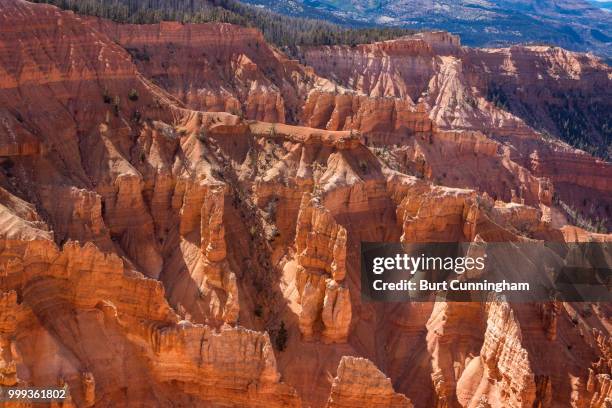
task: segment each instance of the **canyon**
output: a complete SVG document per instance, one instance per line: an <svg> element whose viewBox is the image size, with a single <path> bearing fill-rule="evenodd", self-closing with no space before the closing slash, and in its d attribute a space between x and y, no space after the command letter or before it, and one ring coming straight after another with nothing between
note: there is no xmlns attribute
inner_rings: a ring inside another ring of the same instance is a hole
<svg viewBox="0 0 612 408"><path fill-rule="evenodd" d="M583 95L573 107L589 124L588 135L593 144L606 143L604 116L612 111L612 69L596 57L552 47L528 46L494 49L465 48L458 37L444 32L426 32L374 44L303 47L296 61L265 42L258 30L226 24L120 24L20 0L0 0L0 386L67 386L71 396L58 407L164 406L241 407L607 407L612 405L610 303L571 303L511 304L496 296L483 303L366 303L360 297L359 242L495 242L541 240L563 242L612 242L612 164L555 138L558 130L549 106L565 106L560 95ZM506 103L503 107L490 96L502 88ZM588 111L584 101L597 101L599 109ZM551 134L535 128L541 123Z"/></svg>

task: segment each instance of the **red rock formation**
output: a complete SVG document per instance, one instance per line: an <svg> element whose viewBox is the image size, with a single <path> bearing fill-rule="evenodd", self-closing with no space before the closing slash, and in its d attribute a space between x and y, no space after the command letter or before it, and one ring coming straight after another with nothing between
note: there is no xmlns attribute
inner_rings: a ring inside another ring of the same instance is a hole
<svg viewBox="0 0 612 408"><path fill-rule="evenodd" d="M506 304L493 301L488 307L487 313L488 317L483 347L481 351L481 364L483 365L486 381L492 380L496 382L498 396L497 397L503 406L530 406L535 399L535 378L529 360L528 353L521 344L523 340L521 331L515 319L513 310Z"/></svg>
<svg viewBox="0 0 612 408"><path fill-rule="evenodd" d="M323 328L322 336L324 342L345 342L347 338L351 319L351 307L349 291L342 283L346 275L346 256L347 234L346 229L336 223L328 210L311 198L309 194L304 194L298 217L295 242L298 268L296 277L302 310L300 314L300 329L305 339L311 339L314 334L314 325L318 320L322 320Z"/></svg>
<svg viewBox="0 0 612 408"><path fill-rule="evenodd" d="M514 195L532 204L539 202L538 184L549 183L562 201L594 218L609 218L609 213L600 205L576 201L576 196L587 197L588 202L601 195L610 200L611 166L533 131L527 124L561 135L550 114L559 103L560 95L576 94L576 111L586 115L584 122L599 123L599 115L592 116L584 101L601 101L598 90L610 88L610 68L593 57L545 47L518 47L496 50L479 50L460 47L457 41L440 33L426 34L353 48L341 46L305 49L304 59L321 76L335 80L342 87L324 92L312 90L304 107L302 120L306 125L334 129L359 129L368 143L384 147L387 158L399 169L411 171L446 185L479 189L507 201L512 199L511 186L516 186ZM502 87L508 96L510 107L500 108L487 100L493 85ZM600 127L591 131L596 143L602 143ZM543 199L549 206L551 197L544 195ZM512 149L503 146L511 143ZM449 129L454 136L449 138Z"/></svg>
<svg viewBox="0 0 612 408"><path fill-rule="evenodd" d="M296 398L290 387L280 384L273 353L267 336L242 329L225 328L219 332L187 322L179 322L163 297L161 283L137 276L129 277L123 269L122 261L114 255L105 255L89 244L84 247L69 243L60 252L49 240L26 241L4 240L3 244L3 309L11 324L3 326L3 335L13 338L21 333L39 333L38 339L26 336L9 348L20 350L16 365L13 357L5 357L4 382L13 382L10 366L16 366L17 372L24 373L19 380L23 385L42 382L53 384L60 378L68 383L75 402L90 405L95 401L107 404L121 400L119 387L131 386L140 397L150 399L136 390L157 389L156 383L145 385L140 382L150 374L160 384L172 380L181 383L183 392L198 399L215 403L246 401L256 395L265 407L274 401L288 403ZM44 378L37 373L38 367L48 356L44 353L59 353L58 360L45 371ZM117 383L113 366L120 371L129 370L132 374ZM105 391L101 400L95 398L94 385ZM88 364L81 367L70 364L69 359L76 359ZM23 294L23 300L18 303L15 290ZM59 343L51 347L43 345L54 339ZM74 337L74 330L84 332L83 336ZM118 354L112 357L109 353L114 347ZM206 391L215 383L215 392ZM105 341L106 346L96 351ZM239 376L243 382L235 382ZM64 363L70 366L67 372ZM87 367L87 372L78 373Z"/></svg>
<svg viewBox="0 0 612 408"><path fill-rule="evenodd" d="M391 380L378 370L372 362L366 359L351 357L343 357L338 367L337 374L333 382L330 396L326 407L330 408L351 407L390 407L407 408L412 407L411 401L404 396L394 392Z"/></svg>
<svg viewBox="0 0 612 408"><path fill-rule="evenodd" d="M360 298L359 242L364 241L416 242L553 240L562 242L611 240L610 234L594 234L570 225L560 229L558 202L610 201L609 164L540 136L516 116L488 102L479 69L490 67L492 76L510 75L517 60L516 78L538 75L534 61L551 61L550 74L571 75L586 81L606 70L586 57L532 51L479 51L462 48L457 38L444 33L427 33L381 44L303 49L305 67L265 44L258 32L225 24L124 26L18 0L4 0L0 17L0 360L0 385L30 386L68 385L73 406L157 405L267 407L281 406L378 407L431 407L607 406L611 397L608 305L543 304L509 304L497 298L485 304L438 303L364 304ZM242 108L244 116L220 112Z"/></svg>
<svg viewBox="0 0 612 408"><path fill-rule="evenodd" d="M304 59L307 65L312 66L317 74L323 77L337 79L339 84L348 88L356 88L368 95L375 97L395 97L416 101L425 88L435 68L433 58L435 54L430 43L420 38L408 38L373 44L360 45L354 48L343 46L309 48L304 51Z"/></svg>
<svg viewBox="0 0 612 408"><path fill-rule="evenodd" d="M90 23L129 51L140 72L162 86L189 107L199 110L242 113L246 118L272 122L296 121L300 101L310 82L315 80L310 70L300 66L269 46L260 32L255 29L237 27L227 24L183 24L175 22L163 22L159 24L141 25L115 24L101 19L89 19Z"/></svg>

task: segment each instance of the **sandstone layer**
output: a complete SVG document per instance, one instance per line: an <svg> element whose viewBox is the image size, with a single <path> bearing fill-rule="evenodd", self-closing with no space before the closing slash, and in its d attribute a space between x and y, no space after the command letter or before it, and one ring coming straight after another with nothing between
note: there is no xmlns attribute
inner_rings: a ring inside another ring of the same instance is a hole
<svg viewBox="0 0 612 408"><path fill-rule="evenodd" d="M530 82L543 68L559 90L566 80L553 81L571 74L584 92L606 91L611 71L590 56L532 48L477 50L462 47L458 38L445 33L427 33L378 44L304 49L302 62L290 60L253 30L225 24L121 25L19 0L3 0L0 11L0 382L1 386L69 386L73 406L392 407L605 407L611 403L610 305L568 303L512 304L493 296L485 303L363 303L360 294L360 242L394 242L611 241L612 235L580 229L570 212L608 227L612 195L612 165L535 130L512 109L504 109L487 98L488 77Z"/></svg>

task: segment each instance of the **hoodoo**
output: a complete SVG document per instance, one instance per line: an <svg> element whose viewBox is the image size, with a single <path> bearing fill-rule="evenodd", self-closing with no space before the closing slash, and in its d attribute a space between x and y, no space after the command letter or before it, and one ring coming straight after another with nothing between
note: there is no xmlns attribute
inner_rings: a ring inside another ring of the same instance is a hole
<svg viewBox="0 0 612 408"><path fill-rule="evenodd" d="M577 303L550 297L539 303L512 303L496 292L499 282L459 288L487 292L483 302L377 302L362 298L361 244L468 243L556 243L565 249L520 252L535 272L544 261L561 262L572 242L590 242L588 257L609 272L611 260L604 244L612 242L612 165L609 160L612 69L597 56L540 45L475 48L464 46L458 36L439 31L415 33L404 29L357 29L279 16L236 2L70 1L71 10L20 0L0 0L0 384L4 390L67 389L69 399L14 403L88 407L450 407L607 407L612 400L609 302ZM270 22L277 34L256 29L253 19ZM406 290L408 279L391 290ZM464 274L476 274L474 263ZM463 267L454 259L451 270Z"/></svg>

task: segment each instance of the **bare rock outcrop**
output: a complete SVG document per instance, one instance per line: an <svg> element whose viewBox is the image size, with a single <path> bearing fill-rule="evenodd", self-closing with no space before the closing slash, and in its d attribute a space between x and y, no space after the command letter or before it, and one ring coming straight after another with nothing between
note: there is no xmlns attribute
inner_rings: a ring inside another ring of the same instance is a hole
<svg viewBox="0 0 612 408"><path fill-rule="evenodd" d="M15 335L25 325L38 325L33 318L45 323L36 329L42 335L40 342L49 336L60 336L62 342L56 352L60 353L60 360L85 353L97 344L95 331L91 333L92 338L72 338L70 331L101 325L114 334L104 340L123 348L127 354L138 343L144 350L133 355L121 354L107 360L91 360L87 372L79 372L79 366L75 367L74 377L64 372L74 398L86 405L97 401L95 389L99 387L107 394L118 385L111 380L113 374L107 370L107 365L131 364L135 377L127 382L134 386L146 374L140 370L148 369L156 380L162 383L171 379L183 383L185 392L203 400L215 403L230 402L253 406L247 401L256 394L264 407L274 401L281 401L285 404L297 402L294 392L287 386L280 384L270 343L266 335L241 329L226 329L216 332L208 327L189 323L180 323L164 299L162 285L146 278L125 276L121 262L117 257L104 255L91 245L83 247L70 243L60 252L51 242L40 241L9 243L5 241L4 248L11 247L12 256L3 251L2 264L7 278L3 286L8 307L24 309L20 316L13 312L11 334ZM45 355L35 353L19 340L17 344L8 348L23 350L17 363L20 372L30 372ZM60 377L62 364L49 367L48 375ZM39 254L38 262L32 263L28 257L35 253ZM15 290L23 294L23 301L17 304ZM7 364L3 378L8 381L11 374ZM212 394L205 389L215 383L216 392ZM79 341L80 350L71 348ZM234 382L237 377L244 379L241 383ZM77 288L71 294L67 287ZM52 333L46 331L46 326L53 329ZM57 297L62 291L67 295Z"/></svg>
<svg viewBox="0 0 612 408"><path fill-rule="evenodd" d="M295 244L298 268L297 275L297 288L301 295L300 329L303 336L307 339L313 338L316 323L322 320L323 326L322 338L324 342L346 342L351 321L351 303L348 288L342 283L346 276L346 256L347 234L346 229L336 223L330 213L308 194L304 194L297 222Z"/></svg>
<svg viewBox="0 0 612 408"><path fill-rule="evenodd" d="M165 88L187 106L196 110L239 113L247 118L270 122L294 123L297 119L300 100L316 79L310 70L294 62L268 45L260 32L251 28L243 28L228 24L183 24L176 22L164 22L148 25L117 24L104 20L91 18L88 22L130 51L137 68L149 78L157 78Z"/></svg>
<svg viewBox="0 0 612 408"><path fill-rule="evenodd" d="M562 94L569 89L604 98L609 71L592 57L535 47L480 51L462 47L458 38L444 32L424 33L382 43L300 49L302 62L293 61L265 42L258 31L225 24L180 24L122 25L20 0L3 0L0 18L0 385L67 386L72 398L64 406L193 406L282 407L410 407L436 407L608 406L610 398L609 306L603 303L578 306L572 303L510 304L498 298L484 304L440 302L385 304L363 302L360 296L359 242L405 242L610 241L610 234L589 232L573 225L567 209L603 217L611 200L610 165L543 134L517 106L524 101L544 124L555 115L557 96L547 94L543 86ZM516 87L504 108L498 96L502 78L504 92ZM526 254L536 269L541 254Z"/></svg>
<svg viewBox="0 0 612 408"><path fill-rule="evenodd" d="M416 101L427 85L429 79L434 71L433 50L429 43L420 38L413 37L372 44L361 45L354 48L343 46L320 47L306 49L304 53L304 61L313 68L318 75L328 78L336 78L340 85L350 88L350 84L358 84L361 91L370 96L379 97L391 96Z"/></svg>
<svg viewBox="0 0 612 408"><path fill-rule="evenodd" d="M460 46L458 41L445 38L445 33L424 33L400 39L355 47L340 46L307 48L304 53L306 62L322 77L331 78L339 84L332 90L320 86L310 91L302 113L302 120L306 125L331 129L358 129L368 143L379 148L385 161L397 170L413 172L443 185L484 190L496 198L552 205L552 192L567 205L600 219L608 218L605 207L591 201L600 194L610 201L610 166L546 135L553 134L573 141L577 133L594 138L594 146L604 146L601 117L592 112L610 110L606 102L597 95L599 89L610 89L610 69L595 57L570 52L553 47L520 47L478 50ZM575 129L563 128L562 118L575 118ZM565 105L562 98L569 93L576 99L576 105ZM574 200L577 195L588 196L586 205ZM550 188L539 190L538 183L547 184ZM587 107L588 101L595 101L596 108ZM509 149L503 145L509 142L514 148Z"/></svg>
<svg viewBox="0 0 612 408"><path fill-rule="evenodd" d="M465 396L461 395L459 403L465 405L475 404L483 395L487 402L493 406L503 406L514 407L531 406L536 398L536 381L527 351L523 345L522 333L514 312L509 304L494 300L486 304L486 330L480 356L472 359L465 369L458 381L457 388L465 392Z"/></svg>
<svg viewBox="0 0 612 408"><path fill-rule="evenodd" d="M341 359L337 372L337 376L333 380L331 392L327 405L328 408L367 406L379 408L388 407L408 408L413 406L409 399L403 395L395 392L390 379L385 376L372 362L366 359L346 356Z"/></svg>

